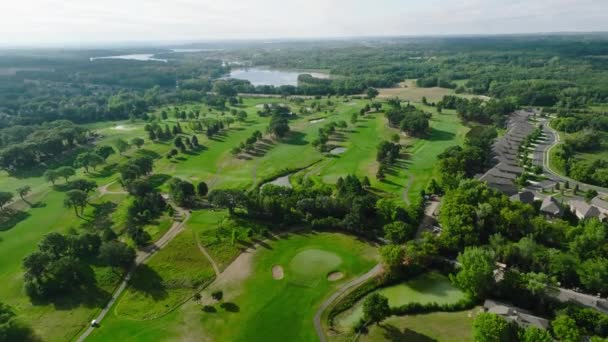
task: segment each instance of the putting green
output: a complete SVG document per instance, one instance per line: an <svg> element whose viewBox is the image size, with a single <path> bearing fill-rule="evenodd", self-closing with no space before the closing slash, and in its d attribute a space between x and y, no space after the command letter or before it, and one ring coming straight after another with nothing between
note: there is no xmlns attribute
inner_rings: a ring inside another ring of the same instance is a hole
<svg viewBox="0 0 608 342"><path fill-rule="evenodd" d="M291 261L289 265L290 276L295 280L302 280L317 281L326 278L328 273L336 270L342 264L342 259L334 253L317 249L307 249L297 254Z"/></svg>

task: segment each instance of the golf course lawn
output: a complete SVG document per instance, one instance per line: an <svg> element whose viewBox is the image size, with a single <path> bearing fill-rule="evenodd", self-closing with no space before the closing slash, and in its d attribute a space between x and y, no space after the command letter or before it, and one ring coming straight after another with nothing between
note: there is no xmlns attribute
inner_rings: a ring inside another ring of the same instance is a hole
<svg viewBox="0 0 608 342"><path fill-rule="evenodd" d="M439 304L448 304L455 303L465 298L465 294L451 284L447 277L437 272L433 271L422 275L400 284L382 288L374 291L388 298L390 307L396 307L411 303L419 303L423 304L435 302ZM338 315L334 320L336 325L343 331L349 331L363 316L363 307L362 305L364 298L358 302L350 309Z"/></svg>
<svg viewBox="0 0 608 342"><path fill-rule="evenodd" d="M238 268L225 270L225 278L202 291L202 303L213 307L214 312L205 312L202 305L191 300L165 316L145 321L132 320L121 316L113 309L100 328L91 335L90 341L106 341L111 338L123 341L186 340L233 341L317 341L312 317L322 301L342 284L372 268L378 260L376 248L353 237L337 233L294 233L260 246L245 259L237 259ZM229 304L223 305L209 298L213 290L223 290L223 302ZM326 275L334 271L344 272L345 277L339 281L329 282ZM283 267L284 275L283 279L273 279L272 268L278 265Z"/></svg>
<svg viewBox="0 0 608 342"><path fill-rule="evenodd" d="M65 194L55 191L49 190L36 196L38 204L35 208L26 209L27 217L8 230L0 232L0 278L4 282L0 289L0 297L4 303L12 306L23 320L30 323L38 335L44 336L46 341L64 341L72 339L84 325L88 318L93 316L96 311L103 306L109 293L113 290L119 279L118 275L110 271L110 267L93 267L97 277L98 293L89 293L88 298L84 298L80 295L67 298L60 298L54 303L39 303L33 304L25 294L23 287L23 273L21 265L23 258L35 251L42 237L51 232L67 233L71 228L78 228L84 221L76 216L71 208L64 208L63 201ZM89 207L85 215L91 212Z"/></svg>
<svg viewBox="0 0 608 342"><path fill-rule="evenodd" d="M377 253L375 248L350 236L336 233L311 233L309 234L292 234L271 243L266 247L260 247L254 257L251 275L233 289L225 291L225 300L233 303L239 308L237 312L229 312L219 309L217 313L202 313L203 328L217 341L316 341L316 336L313 325L313 316L320 303L342 283L371 269L377 261ZM346 277L334 283L327 280L327 275L334 271L341 271ZM284 271L284 279L273 279L272 266L281 266Z"/></svg>
<svg viewBox="0 0 608 342"><path fill-rule="evenodd" d="M418 342L438 341L440 342L463 341L472 341L472 327L474 318L479 312L481 308L477 307L470 310L458 312L439 312L433 313L402 316L392 316L385 320L379 325L373 325L369 327L369 332L360 336L358 341L365 342L397 341Z"/></svg>

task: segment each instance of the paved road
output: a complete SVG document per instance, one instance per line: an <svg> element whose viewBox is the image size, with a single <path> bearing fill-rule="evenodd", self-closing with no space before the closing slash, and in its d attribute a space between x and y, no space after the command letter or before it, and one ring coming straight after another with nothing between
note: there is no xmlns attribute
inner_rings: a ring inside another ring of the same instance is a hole
<svg viewBox="0 0 608 342"><path fill-rule="evenodd" d="M592 189L604 195L608 194L608 188L601 187L584 183L562 175L554 171L550 166L550 154L551 150L561 143L561 139L559 133L552 128L547 120L547 122L543 124L545 133L549 136L550 140L552 139L552 143L544 150L543 167L545 171L548 175L551 180L556 181L563 182L568 181L571 185L575 184L579 184L580 190Z"/></svg>
<svg viewBox="0 0 608 342"><path fill-rule="evenodd" d="M115 302L120 296L125 289L131 276L138 266L146 261L155 253L164 247L183 230L185 224L190 217L190 213L186 210L176 207L176 209L182 217L182 221L175 221L170 229L158 241L142 250L137 252L135 263L124 278L120 285L113 294L110 300L95 319L100 324ZM89 325L87 329L77 340L77 342L82 342L92 333L95 328Z"/></svg>
<svg viewBox="0 0 608 342"><path fill-rule="evenodd" d="M380 274L382 270L382 264L378 264L369 271L363 275L355 279L344 285L337 291L324 301L319 308L316 313L314 317L314 323L316 332L318 337L321 342L326 342L327 340L322 328L321 319L323 313L336 299L351 289Z"/></svg>

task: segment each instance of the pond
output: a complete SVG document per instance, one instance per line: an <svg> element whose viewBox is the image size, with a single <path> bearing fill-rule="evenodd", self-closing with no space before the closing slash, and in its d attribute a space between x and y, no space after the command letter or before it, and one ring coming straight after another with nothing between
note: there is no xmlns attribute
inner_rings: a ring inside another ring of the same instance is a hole
<svg viewBox="0 0 608 342"><path fill-rule="evenodd" d="M460 290L452 285L447 277L438 272L432 271L400 284L382 288L373 292L379 293L388 298L390 307L397 307L405 304L414 302L424 304L435 302L439 304L447 304L456 303L465 298L465 294ZM343 329L347 330L353 327L363 316L363 299L358 302L350 309L340 314L336 317L335 322Z"/></svg>
<svg viewBox="0 0 608 342"><path fill-rule="evenodd" d="M125 55L108 56L100 57L92 57L88 60L92 61L100 59L123 59L127 60L148 61L152 61L167 62L167 60L166 59L154 58L154 54L129 54Z"/></svg>
<svg viewBox="0 0 608 342"><path fill-rule="evenodd" d="M252 85L256 86L261 85L266 85L279 86L286 85L297 86L297 79L300 74L309 74L316 78L329 78L329 75L325 73L315 72L310 72L290 71L262 68L236 68L232 70L230 74L224 78L230 78L241 79L250 81Z"/></svg>

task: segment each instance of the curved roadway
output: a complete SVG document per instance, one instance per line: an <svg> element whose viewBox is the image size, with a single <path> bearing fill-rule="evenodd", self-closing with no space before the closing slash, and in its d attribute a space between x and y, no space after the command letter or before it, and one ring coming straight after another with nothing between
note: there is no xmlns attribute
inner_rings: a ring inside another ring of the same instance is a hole
<svg viewBox="0 0 608 342"><path fill-rule="evenodd" d="M550 156L551 150L557 146L561 143L561 139L559 133L551 127L548 121L542 126L546 128L545 132L553 137L553 143L551 144L544 150L543 165L545 172L549 174L549 178L554 181L558 181L563 182L567 181L571 184L578 184L583 189L591 189L595 190L599 193L608 194L608 188L593 185L581 182L560 174L553 170L550 165Z"/></svg>

